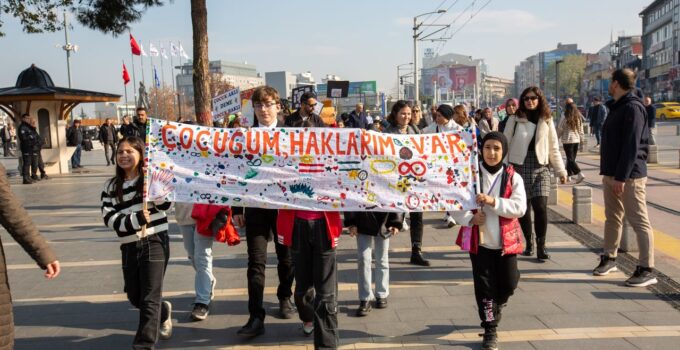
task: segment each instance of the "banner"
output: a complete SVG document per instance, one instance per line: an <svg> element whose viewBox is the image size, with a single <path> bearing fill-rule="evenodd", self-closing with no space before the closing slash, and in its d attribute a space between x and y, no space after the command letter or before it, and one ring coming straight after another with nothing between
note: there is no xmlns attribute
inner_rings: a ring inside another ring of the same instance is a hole
<svg viewBox="0 0 680 350"><path fill-rule="evenodd" d="M237 89L230 90L216 97L214 97L212 101L213 105L213 117L215 117L224 114L228 115L238 111L241 109L240 89L236 88Z"/></svg>
<svg viewBox="0 0 680 350"><path fill-rule="evenodd" d="M415 135L396 135L356 129L320 128L275 128L227 129L183 124L150 118L147 153L148 163L147 200L167 200L175 202L212 203L235 206L332 211L444 211L467 210L475 208L475 181L477 170L477 149L474 129L448 133Z"/></svg>

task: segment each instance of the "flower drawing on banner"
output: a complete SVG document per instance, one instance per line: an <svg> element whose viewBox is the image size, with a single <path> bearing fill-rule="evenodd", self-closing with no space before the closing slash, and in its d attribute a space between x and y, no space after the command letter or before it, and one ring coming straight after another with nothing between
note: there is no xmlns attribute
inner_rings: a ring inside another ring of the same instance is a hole
<svg viewBox="0 0 680 350"><path fill-rule="evenodd" d="M149 186L148 199L153 201L163 199L174 190L173 180L174 176L172 172L166 169L162 169L159 171L154 171L151 176Z"/></svg>

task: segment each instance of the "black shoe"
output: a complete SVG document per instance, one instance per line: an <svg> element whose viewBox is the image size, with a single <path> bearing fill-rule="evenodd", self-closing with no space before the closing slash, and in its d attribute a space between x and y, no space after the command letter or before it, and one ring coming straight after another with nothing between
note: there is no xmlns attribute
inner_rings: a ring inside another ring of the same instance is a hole
<svg viewBox="0 0 680 350"><path fill-rule="evenodd" d="M197 321L201 321L206 319L209 314L209 306L205 304L199 303L195 303L193 309L191 313L191 316L192 320Z"/></svg>
<svg viewBox="0 0 680 350"><path fill-rule="evenodd" d="M36 182L40 181L40 178L36 175L32 175L31 178L34 182Z"/></svg>
<svg viewBox="0 0 680 350"><path fill-rule="evenodd" d="M50 177L46 174L41 174L40 179L43 180L48 180L49 178Z"/></svg>
<svg viewBox="0 0 680 350"><path fill-rule="evenodd" d="M33 184L33 181L28 177L24 177L23 180L23 184Z"/></svg>
<svg viewBox="0 0 680 350"><path fill-rule="evenodd" d="M356 312L356 316L361 317L367 316L369 312L373 309L372 308L370 301L361 301L359 306Z"/></svg>
<svg viewBox="0 0 680 350"><path fill-rule="evenodd" d="M161 323L159 331L159 336L161 340L166 340L171 338L172 334L173 327L172 322L172 307L171 303L167 301L163 301L161 304Z"/></svg>
<svg viewBox="0 0 680 350"><path fill-rule="evenodd" d="M635 271L633 275L626 281L626 285L632 287L645 287L654 284L658 283L658 282L653 272L653 268L646 268L639 266L637 266Z"/></svg>
<svg viewBox="0 0 680 350"><path fill-rule="evenodd" d="M279 318L286 319L291 319L293 316L295 312L295 308L291 302L289 298L287 298L279 300Z"/></svg>
<svg viewBox="0 0 680 350"><path fill-rule="evenodd" d="M481 349L484 350L496 350L498 349L498 345L496 328L487 328L483 334L479 335L483 337Z"/></svg>
<svg viewBox="0 0 680 350"><path fill-rule="evenodd" d="M378 309L382 309L387 308L388 305L387 298L377 298L375 303L375 307Z"/></svg>
<svg viewBox="0 0 680 350"><path fill-rule="evenodd" d="M411 254L410 263L415 265L428 267L429 265L430 267L430 262L423 257L421 252L422 251L413 249Z"/></svg>
<svg viewBox="0 0 680 350"><path fill-rule="evenodd" d="M610 272L614 272L618 270L615 260L615 258L611 258L606 255L600 255L600 262L598 266L593 270L593 275L598 276L604 276L610 273Z"/></svg>
<svg viewBox="0 0 680 350"><path fill-rule="evenodd" d="M543 239L537 239L537 258L539 261L543 261L548 260L550 259L550 255L549 255L545 246L545 238L541 238Z"/></svg>
<svg viewBox="0 0 680 350"><path fill-rule="evenodd" d="M533 243L529 240L527 240L525 249L522 254L524 256L529 256L527 257L533 256L534 252Z"/></svg>
<svg viewBox="0 0 680 350"><path fill-rule="evenodd" d="M238 331L237 330L237 335L245 337L255 337L261 335L265 333L265 329L264 324L262 320L256 317L251 317L247 323Z"/></svg>

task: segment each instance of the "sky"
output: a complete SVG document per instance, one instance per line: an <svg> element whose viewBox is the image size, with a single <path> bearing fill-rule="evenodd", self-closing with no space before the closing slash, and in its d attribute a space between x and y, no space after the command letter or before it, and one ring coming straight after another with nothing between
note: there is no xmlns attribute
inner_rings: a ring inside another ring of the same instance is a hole
<svg viewBox="0 0 680 350"><path fill-rule="evenodd" d="M569 44L576 43L583 52L595 52L609 42L611 34L640 35L642 26L638 13L653 0L566 0L370 0L316 1L288 0L228 1L208 0L209 59L253 63L260 73L285 70L295 73L311 71L318 83L329 73L351 81L376 80L380 91L395 95L397 65L413 61L413 17L442 8L448 11L444 14L418 17L427 24L450 24L455 35L445 43L418 42L420 54L430 47L437 49L441 46L440 54L457 53L485 59L490 75L512 78L515 65L531 55L556 48L557 43ZM79 46L79 50L71 56L72 79L74 88L124 95L121 73L123 59L130 70L130 51L127 33L116 37L86 28L74 22L69 34L71 43ZM57 46L64 44L64 32L33 34L24 33L18 21L3 15L5 37L0 39L0 87L13 86L19 73L33 63L47 71L58 86L68 86L65 52ZM192 57L190 1L176 0L163 6L147 9L141 21L131 24L131 32L148 52L148 41L168 47L168 41L181 41L188 54ZM145 56L144 65L147 86L151 84L150 60ZM170 84L170 63L164 61L165 81ZM135 56L137 81L141 78L140 60ZM127 95L132 96L132 91L129 83ZM160 63L156 57L156 64L160 72Z"/></svg>

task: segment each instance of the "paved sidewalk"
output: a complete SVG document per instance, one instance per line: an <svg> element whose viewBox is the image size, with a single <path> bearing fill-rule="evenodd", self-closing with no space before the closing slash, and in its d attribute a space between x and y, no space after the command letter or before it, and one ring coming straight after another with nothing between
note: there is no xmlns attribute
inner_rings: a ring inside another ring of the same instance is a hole
<svg viewBox="0 0 680 350"><path fill-rule="evenodd" d="M106 167L102 150L84 153L83 162L88 173L59 177L30 186L18 184L19 178L13 179L13 189L23 200L41 231L52 243L64 267L63 274L55 281L46 281L36 267L4 230L0 230L6 254L15 307L16 349L128 349L137 324L137 313L124 298L119 248L115 234L103 226L99 213L99 194L103 183L114 170ZM680 338L680 312L648 289L628 288L623 285L626 276L619 272L603 278L594 278L590 272L598 262L597 254L566 233L575 226L552 214L553 223L549 227L549 246L553 259L545 264L529 258L520 258L521 282L504 313L501 328L501 349L675 349ZM426 217L424 251L433 264L429 269L407 264L410 251L408 232L400 233L391 243L391 292L388 309L373 311L365 318L354 317L357 301L355 240L344 234L338 247L339 290L339 320L342 349L412 348L417 349L479 349L480 331L473 292L471 268L467 254L452 246L457 229L446 229L439 213L428 213ZM266 318L266 334L248 342L234 334L247 321L246 244L233 247L215 244L215 274L218 280L216 295L209 318L202 322L189 322L193 289L193 271L187 259L173 219L170 263L165 280L165 296L173 302L174 334L172 340L159 342L158 349L260 349L309 348L312 340L303 336L299 320L281 320L271 316ZM277 312L275 255L272 251L267 269L266 307L271 315Z"/></svg>

